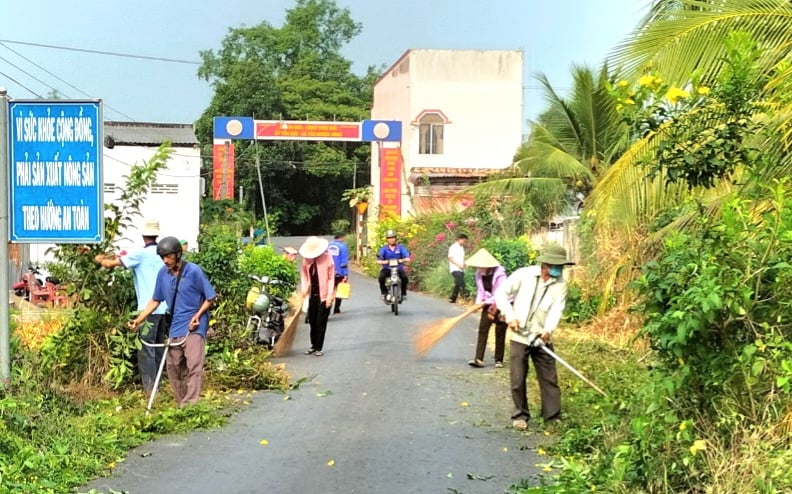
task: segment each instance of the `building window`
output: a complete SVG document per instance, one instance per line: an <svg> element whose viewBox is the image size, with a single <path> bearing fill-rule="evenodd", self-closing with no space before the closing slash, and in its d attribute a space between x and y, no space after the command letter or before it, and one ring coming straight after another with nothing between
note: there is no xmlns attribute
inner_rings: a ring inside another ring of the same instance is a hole
<svg viewBox="0 0 792 494"><path fill-rule="evenodd" d="M427 113L420 118L419 123L419 137L420 135L419 150L419 154L443 154L443 142L444 120L441 115L434 113Z"/></svg>

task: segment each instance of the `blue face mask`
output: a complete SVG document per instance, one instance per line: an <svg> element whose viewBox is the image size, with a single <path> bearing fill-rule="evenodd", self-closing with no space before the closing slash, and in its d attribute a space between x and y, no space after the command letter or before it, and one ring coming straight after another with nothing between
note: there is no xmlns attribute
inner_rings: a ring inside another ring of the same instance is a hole
<svg viewBox="0 0 792 494"><path fill-rule="evenodd" d="M554 265L549 267L549 275L554 278L558 278L562 276L563 270L563 266L559 265Z"/></svg>

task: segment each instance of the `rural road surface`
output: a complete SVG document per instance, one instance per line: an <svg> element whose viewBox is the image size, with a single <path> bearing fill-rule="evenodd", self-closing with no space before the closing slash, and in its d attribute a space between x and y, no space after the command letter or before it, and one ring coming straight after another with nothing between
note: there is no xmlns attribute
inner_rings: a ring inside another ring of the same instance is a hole
<svg viewBox="0 0 792 494"><path fill-rule="evenodd" d="M487 368L477 370L466 365L475 349L477 314L467 318L423 359L416 359L411 338L425 322L460 314L462 308L439 299L411 292L397 317L379 300L376 280L352 274L352 298L343 303L342 314L330 316L323 357L302 355L308 346L308 326L301 323L290 355L280 359L293 379L310 378L291 393L258 392L248 407L221 429L165 437L131 451L110 477L97 479L79 492L147 494L168 493L217 494L288 493L509 493L509 487L531 477L536 483L537 463L549 461L536 455L536 446L547 441L535 423L525 433L510 429L508 368L494 369L491 346L486 353Z"/></svg>

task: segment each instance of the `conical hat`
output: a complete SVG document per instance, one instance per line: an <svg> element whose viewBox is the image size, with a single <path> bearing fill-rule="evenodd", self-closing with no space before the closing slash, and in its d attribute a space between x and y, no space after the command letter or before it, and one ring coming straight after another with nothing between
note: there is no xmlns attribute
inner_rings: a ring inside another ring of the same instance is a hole
<svg viewBox="0 0 792 494"><path fill-rule="evenodd" d="M490 268L499 266L500 262L485 249L481 248L466 261L466 265L474 267L486 268Z"/></svg>
<svg viewBox="0 0 792 494"><path fill-rule="evenodd" d="M326 239L320 237L312 236L307 239L301 246L299 249L299 254L306 259L312 259L318 257L326 251L329 243Z"/></svg>

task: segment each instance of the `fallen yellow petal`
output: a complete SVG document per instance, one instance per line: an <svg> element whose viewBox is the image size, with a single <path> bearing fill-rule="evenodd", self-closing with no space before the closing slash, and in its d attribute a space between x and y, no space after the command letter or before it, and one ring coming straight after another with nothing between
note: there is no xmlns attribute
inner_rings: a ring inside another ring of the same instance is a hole
<svg viewBox="0 0 792 494"><path fill-rule="evenodd" d="M542 469L546 472L548 472L552 471L552 467L550 466L546 466Z"/></svg>
<svg viewBox="0 0 792 494"><path fill-rule="evenodd" d="M263 439L260 441L260 445L264 446L268 445L268 440L264 439Z"/></svg>
<svg viewBox="0 0 792 494"><path fill-rule="evenodd" d="M468 406L468 402L462 402L460 405L463 407L467 407Z"/></svg>
<svg viewBox="0 0 792 494"><path fill-rule="evenodd" d="M537 453L538 455L542 456L546 455L546 451L541 448L538 448Z"/></svg>
<svg viewBox="0 0 792 494"><path fill-rule="evenodd" d="M328 466L334 466L335 462L334 460L329 460L327 463Z"/></svg>

